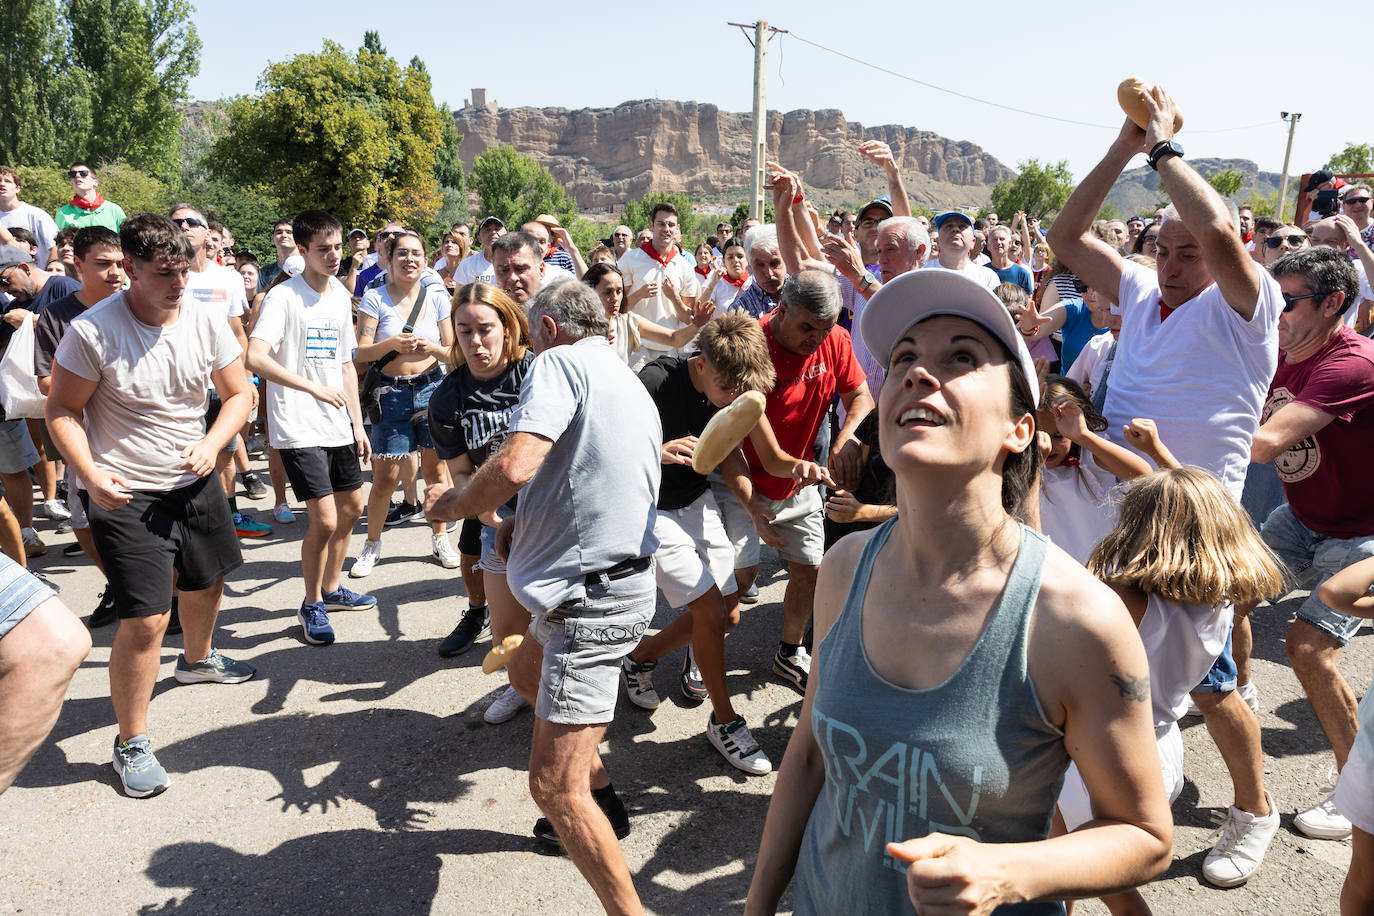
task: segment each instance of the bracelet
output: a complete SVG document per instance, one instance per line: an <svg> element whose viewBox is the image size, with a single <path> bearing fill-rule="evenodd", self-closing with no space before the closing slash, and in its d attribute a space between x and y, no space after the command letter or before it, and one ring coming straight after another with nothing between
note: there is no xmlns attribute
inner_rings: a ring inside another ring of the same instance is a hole
<svg viewBox="0 0 1374 916"><path fill-rule="evenodd" d="M805 199L805 195L803 191L802 193L797 194L793 199L792 204L794 205L802 203Z"/></svg>

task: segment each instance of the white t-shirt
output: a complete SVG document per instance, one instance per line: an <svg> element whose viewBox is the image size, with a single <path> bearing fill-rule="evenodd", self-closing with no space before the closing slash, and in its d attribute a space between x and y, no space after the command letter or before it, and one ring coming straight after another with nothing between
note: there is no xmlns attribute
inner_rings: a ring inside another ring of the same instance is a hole
<svg viewBox="0 0 1374 916"><path fill-rule="evenodd" d="M1156 729L1172 724L1187 712L1189 693L1204 677L1224 648L1235 617L1230 602L1222 602L1210 607L1173 602L1156 595L1148 595L1146 611L1137 629L1147 654L1153 715Z"/></svg>
<svg viewBox="0 0 1374 916"><path fill-rule="evenodd" d="M359 303L358 314L371 316L379 321L372 340L379 342L402 332L409 316L410 307L403 313L395 306L385 285L367 290ZM449 297L443 294L436 294L422 283L421 290L426 297L424 306L413 328L413 333L437 344L441 342L439 323L448 318L451 308Z"/></svg>
<svg viewBox="0 0 1374 916"><path fill-rule="evenodd" d="M1360 304L1366 300L1374 301L1374 289L1372 289L1362 262L1355 259L1352 264L1356 272L1359 285L1359 291L1353 303L1349 303L1343 318L1344 324L1349 327L1355 328Z"/></svg>
<svg viewBox="0 0 1374 916"><path fill-rule="evenodd" d="M969 262L965 262L965 266L961 269L946 268L940 264L938 260L931 260L925 264L922 269L933 270L944 270L950 272L962 274L986 287L990 291L994 291L1002 282L996 273L989 268Z"/></svg>
<svg viewBox="0 0 1374 916"><path fill-rule="evenodd" d="M1097 390L1111 348L1117 339L1112 333L1093 335L1080 351L1072 366L1064 373L1066 377L1078 382L1090 395Z"/></svg>
<svg viewBox="0 0 1374 916"><path fill-rule="evenodd" d="M682 328L685 324L678 316L671 302L663 291L661 285L665 277L671 278L681 297L694 297L699 294L700 286L695 271L685 258L675 256L665 265L638 247L626 252L618 263L623 275L626 299L649 282L658 282L661 288L655 296L642 300L632 307L632 311L654 323L671 330ZM678 350L645 341L643 347L656 355L677 354Z"/></svg>
<svg viewBox="0 0 1374 916"><path fill-rule="evenodd" d="M350 296L342 284L332 276L324 294L314 291L300 275L270 289L263 302L251 337L269 343L272 358L288 370L311 381L335 389L354 383L351 356L356 347ZM351 419L346 407L333 407L298 389L268 382L266 404L270 419L270 443L273 448L334 447L348 445L354 441Z"/></svg>
<svg viewBox="0 0 1374 916"><path fill-rule="evenodd" d="M460 262L454 270L453 279L456 285L460 286L480 280L489 283L495 283L494 267L480 249Z"/></svg>
<svg viewBox="0 0 1374 916"><path fill-rule="evenodd" d="M238 318L247 312L248 306L242 276L234 270L208 260L204 271L191 271L188 275L184 296L195 302L213 308L216 313L228 318Z"/></svg>
<svg viewBox="0 0 1374 916"><path fill-rule="evenodd" d="M222 315L210 309L183 306L177 321L168 327L151 327L135 319L126 301L127 292L120 292L91 307L73 321L55 352L56 363L85 379L99 383L84 410L83 422L96 466L123 478L133 490L164 492L195 482L197 475L183 467L180 451L205 437L204 418L213 371L221 370L241 356L241 350Z"/></svg>
<svg viewBox="0 0 1374 916"><path fill-rule="evenodd" d="M1040 506L1042 532L1063 550L1085 565L1094 547L1113 530L1117 516L1114 498L1120 495L1116 488L1124 486L1115 476L1099 467L1090 453L1083 453L1078 467L1064 466L1043 469Z"/></svg>
<svg viewBox="0 0 1374 916"><path fill-rule="evenodd" d="M1124 262L1118 298L1123 322L1117 353L1109 379L1104 413L1109 423L1106 436L1125 446L1122 428L1136 417L1155 419L1161 439L1182 464L1193 464L1215 474L1238 501L1241 496L1253 438L1277 363L1277 318L1282 306L1280 285L1265 271L1260 271L1260 289L1253 317L1247 322L1227 303L1214 283L1162 321L1156 273L1132 262Z"/></svg>
<svg viewBox="0 0 1374 916"><path fill-rule="evenodd" d="M40 268L46 268L57 230L55 223L51 216L43 210L21 201L13 211L0 211L0 223L7 228L24 228L33 233L38 242L38 252L35 264Z"/></svg>
<svg viewBox="0 0 1374 916"><path fill-rule="evenodd" d="M712 301L716 309L717 314L722 314L729 310L736 297L742 293L753 281L747 274L742 285L737 286L723 277L717 281L711 292Z"/></svg>

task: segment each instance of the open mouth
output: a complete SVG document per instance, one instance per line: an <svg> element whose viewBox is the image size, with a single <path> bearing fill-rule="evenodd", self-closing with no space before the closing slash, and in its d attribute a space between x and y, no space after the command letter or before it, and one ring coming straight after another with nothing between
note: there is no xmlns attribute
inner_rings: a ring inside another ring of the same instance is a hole
<svg viewBox="0 0 1374 916"><path fill-rule="evenodd" d="M937 412L925 407L914 407L906 410L898 417L898 425L903 428L914 427L935 427L944 425L945 421Z"/></svg>

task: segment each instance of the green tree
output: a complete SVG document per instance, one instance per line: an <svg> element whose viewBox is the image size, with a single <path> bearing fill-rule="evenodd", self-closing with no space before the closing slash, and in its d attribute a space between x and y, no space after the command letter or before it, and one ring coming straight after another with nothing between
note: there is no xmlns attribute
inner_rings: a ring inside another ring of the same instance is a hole
<svg viewBox="0 0 1374 916"><path fill-rule="evenodd" d="M1256 191L1252 190L1246 199L1240 203L1240 206L1249 207L1255 216L1271 216L1275 214L1277 207L1277 191L1267 195L1263 195Z"/></svg>
<svg viewBox="0 0 1374 916"><path fill-rule="evenodd" d="M52 165L81 156L78 145L89 127L90 106L88 102L86 72L74 66L68 49L66 21L60 17L55 0L6 0L0 6L0 161L12 165Z"/></svg>
<svg viewBox="0 0 1374 916"><path fill-rule="evenodd" d="M999 214L1014 214L1017 210L1024 211L1028 216L1042 219L1062 209L1074 187L1066 161L1044 165L1035 159L1029 159L1019 164L1020 172L1013 181L999 180L991 193L991 208Z"/></svg>
<svg viewBox="0 0 1374 916"><path fill-rule="evenodd" d="M741 203L734 210L729 219L736 235L740 234L740 229L743 224L751 216L751 205L747 203ZM765 208L764 223L773 223L775 219L775 212L771 201L765 199Z"/></svg>
<svg viewBox="0 0 1374 916"><path fill-rule="evenodd" d="M1345 148L1340 152L1332 155L1326 164L1326 168L1337 174L1357 174L1374 172L1374 147L1370 144L1361 144L1347 143Z"/></svg>
<svg viewBox="0 0 1374 916"><path fill-rule="evenodd" d="M1122 215L1118 206L1114 203L1110 201L1105 201L1099 210L1096 218L1100 220L1110 220L1121 219Z"/></svg>
<svg viewBox="0 0 1374 916"><path fill-rule="evenodd" d="M176 168L179 149L180 103L185 99L188 81L199 72L201 41L190 20L192 8L188 0L66 0L74 59L89 79L90 129L82 139L83 157L97 164L123 160L135 168L172 179Z"/></svg>
<svg viewBox="0 0 1374 916"><path fill-rule="evenodd" d="M264 192L280 200L288 213L317 206L333 212L344 224L370 226L386 218L429 226L443 202L435 175L436 153L443 144L442 122L433 100L429 75L412 67L402 68L382 50L377 34L368 32L363 47L353 56L337 43L326 41L320 53L300 55L268 67L259 81L261 96L235 98L229 106L229 132L214 144L211 166L216 176L245 187L261 186Z"/></svg>
<svg viewBox="0 0 1374 916"><path fill-rule="evenodd" d="M576 203L552 174L532 157L521 153L509 146L496 146L476 156L467 184L481 199L481 217L498 216L511 230L541 214L554 214L564 226L571 225L577 213Z"/></svg>
<svg viewBox="0 0 1374 916"><path fill-rule="evenodd" d="M1207 182L1223 197L1229 199L1235 197L1244 185L1246 180L1244 174L1234 169L1225 169L1207 176Z"/></svg>

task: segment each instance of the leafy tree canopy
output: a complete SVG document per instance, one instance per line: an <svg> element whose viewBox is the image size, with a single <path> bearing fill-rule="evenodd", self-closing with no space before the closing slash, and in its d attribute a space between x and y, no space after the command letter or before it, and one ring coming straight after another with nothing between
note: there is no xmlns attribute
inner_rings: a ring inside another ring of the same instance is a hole
<svg viewBox="0 0 1374 916"><path fill-rule="evenodd" d="M497 216L512 230L541 214L555 214L564 226L571 226L577 213L576 203L552 174L532 157L521 153L508 146L497 146L476 156L467 184L481 199L480 217Z"/></svg>
<svg viewBox="0 0 1374 916"><path fill-rule="evenodd" d="M1222 197L1230 199L1237 195L1245 183L1245 176L1239 171L1232 169L1225 169L1207 176L1207 181Z"/></svg>
<svg viewBox="0 0 1374 916"><path fill-rule="evenodd" d="M1001 180L995 185L991 195L991 209L1000 214L1009 214L1022 210L1029 216L1041 219L1062 209L1073 188L1072 178L1066 161L1043 165L1037 159L1029 159L1019 164L1020 173L1011 181Z"/></svg>
<svg viewBox="0 0 1374 916"><path fill-rule="evenodd" d="M428 226L442 206L435 156L444 144L443 122L433 101L428 73L411 65L403 69L384 51L376 34L369 32L355 56L336 43L326 41L321 51L269 65L259 82L260 96L235 98L229 108L230 131L214 144L210 167L222 178L245 187L259 184L263 191L281 200L288 213L314 207L331 210L345 225L372 226L387 218Z"/></svg>
<svg viewBox="0 0 1374 916"><path fill-rule="evenodd" d="M1332 155L1326 164L1326 168L1337 174L1357 174L1374 172L1374 145L1347 143L1345 148L1340 152Z"/></svg>

